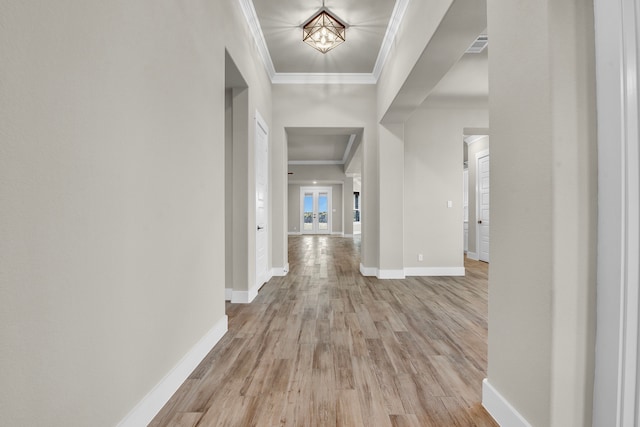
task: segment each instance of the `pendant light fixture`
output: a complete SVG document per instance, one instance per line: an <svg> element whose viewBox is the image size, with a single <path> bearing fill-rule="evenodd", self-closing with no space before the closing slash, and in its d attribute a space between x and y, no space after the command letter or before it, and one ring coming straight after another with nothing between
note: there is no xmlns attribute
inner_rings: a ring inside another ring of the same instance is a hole
<svg viewBox="0 0 640 427"><path fill-rule="evenodd" d="M319 12L309 19L303 26L303 41L324 54L345 41L346 25L333 15L329 11L325 6L323 0L323 5Z"/></svg>

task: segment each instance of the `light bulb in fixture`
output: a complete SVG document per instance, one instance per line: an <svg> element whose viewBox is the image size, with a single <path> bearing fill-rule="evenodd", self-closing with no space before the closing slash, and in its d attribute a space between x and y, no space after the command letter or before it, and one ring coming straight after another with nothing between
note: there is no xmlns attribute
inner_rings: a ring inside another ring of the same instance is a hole
<svg viewBox="0 0 640 427"><path fill-rule="evenodd" d="M315 15L306 22L303 26L303 41L323 53L327 52L345 41L346 27L343 23L330 13L323 5L322 9Z"/></svg>

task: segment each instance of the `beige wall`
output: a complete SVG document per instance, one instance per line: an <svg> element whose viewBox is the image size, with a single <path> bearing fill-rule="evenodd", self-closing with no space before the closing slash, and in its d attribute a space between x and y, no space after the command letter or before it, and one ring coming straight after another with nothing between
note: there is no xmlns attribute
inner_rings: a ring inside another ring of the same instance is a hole
<svg viewBox="0 0 640 427"><path fill-rule="evenodd" d="M404 177L402 173L404 169L405 145L403 140L404 134L404 126L400 124L379 125L379 145L380 155L379 159L380 231L379 237L380 239L378 273L378 278L404 278L403 251L404 228L403 205L405 196L404 187Z"/></svg>
<svg viewBox="0 0 640 427"><path fill-rule="evenodd" d="M404 267L463 267L463 236L462 171L463 148L461 143L464 127L488 127L488 111L481 109L477 110L457 109L437 109L424 108L415 111L405 125L405 137L404 180L405 189L404 212ZM420 252L425 256L421 263L417 256ZM453 208L447 208L447 201L453 201Z"/></svg>
<svg viewBox="0 0 640 427"><path fill-rule="evenodd" d="M468 170L469 171L468 180L469 184L468 189L468 222L469 226L468 245L468 251L474 253L477 258L478 253L477 244L477 214L476 197L477 173L476 154L485 150L489 150L489 137L487 136L467 146Z"/></svg>
<svg viewBox="0 0 640 427"><path fill-rule="evenodd" d="M364 129L362 143L366 165L363 171L363 202L368 213L365 220L368 224L363 238L362 249L363 259L370 260L371 265L377 265L378 225L377 191L378 186L377 167L377 156L376 89L375 85L273 85L273 109L272 144L277 147L286 147L286 138L285 127L358 127ZM284 206L288 200L287 189L274 188L272 201L275 206ZM287 167L285 157L273 161L273 174L291 170L293 166ZM286 256L286 240L279 241L274 236L273 245L274 258L279 252ZM273 232L286 236L288 225L288 220L280 231L274 226ZM310 170L306 165L293 175L294 180L302 179L302 170ZM286 262L284 258L280 260L274 259L274 268L280 262ZM340 180L344 180L344 169ZM371 203L370 209L366 203Z"/></svg>
<svg viewBox="0 0 640 427"><path fill-rule="evenodd" d="M3 266L0 278L0 377L4 386L0 392L2 425L109 426L117 424L181 359L216 324L224 319L225 222L224 197L224 143L225 139L224 48L226 42L251 88L249 105L271 121L270 86L261 64L253 56L253 44L236 1L178 3L170 1L60 1L53 4L7 0L0 4L0 48L2 52L0 111L0 199L0 257Z"/></svg>
<svg viewBox="0 0 640 427"><path fill-rule="evenodd" d="M489 352L488 381L534 426L591 426L593 360L595 265L595 203L596 199L595 130L592 2L560 0L517 3L506 0L489 0L488 14L491 45L489 59L491 139L491 259L489 289Z"/></svg>

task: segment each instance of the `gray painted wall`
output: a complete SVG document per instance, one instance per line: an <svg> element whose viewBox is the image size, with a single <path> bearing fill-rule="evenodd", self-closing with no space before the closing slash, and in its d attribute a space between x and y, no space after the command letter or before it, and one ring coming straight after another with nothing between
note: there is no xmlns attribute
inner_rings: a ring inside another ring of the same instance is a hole
<svg viewBox="0 0 640 427"><path fill-rule="evenodd" d="M404 172L405 202L405 252L404 263L405 267L463 267L463 220L461 160L463 156L463 148L461 142L464 127L488 127L488 111L483 109L476 110L456 109L439 109L423 108L415 111L405 125L405 167ZM418 252L424 254L424 261L420 262L417 257ZM453 208L447 208L447 201L453 201Z"/></svg>
<svg viewBox="0 0 640 427"><path fill-rule="evenodd" d="M237 1L197 2L61 2L46 8L40 3L9 0L0 3L0 48L2 52L0 112L2 116L0 178L2 205L0 227L0 337L0 376L5 387L0 390L1 423L8 425L113 426L123 419L212 327L225 321L224 287L225 255L225 132L224 53L226 44L252 90L248 105L271 122L271 86L253 47L253 42Z"/></svg>

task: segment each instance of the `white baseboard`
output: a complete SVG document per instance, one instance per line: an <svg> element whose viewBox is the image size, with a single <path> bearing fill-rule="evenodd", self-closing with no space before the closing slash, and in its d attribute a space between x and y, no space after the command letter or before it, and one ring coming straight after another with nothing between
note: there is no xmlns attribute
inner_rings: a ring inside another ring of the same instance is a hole
<svg viewBox="0 0 640 427"><path fill-rule="evenodd" d="M120 421L117 427L136 427L148 425L210 351L220 340L227 331L228 325L228 319L225 314L212 328L165 376L132 410L125 418Z"/></svg>
<svg viewBox="0 0 640 427"><path fill-rule="evenodd" d="M276 267L272 268L272 276L277 277L286 276L289 270L289 263L288 263L283 267Z"/></svg>
<svg viewBox="0 0 640 427"><path fill-rule="evenodd" d="M487 378L483 379L482 396L482 404L484 407L500 426L511 427L531 427L531 424L498 392L489 382Z"/></svg>
<svg viewBox="0 0 640 427"><path fill-rule="evenodd" d="M251 303L258 293L257 290L243 291L238 291L234 290L232 296L231 302L234 303L243 304Z"/></svg>
<svg viewBox="0 0 640 427"><path fill-rule="evenodd" d="M405 275L408 276L465 276L465 267L409 267L404 269Z"/></svg>
<svg viewBox="0 0 640 427"><path fill-rule="evenodd" d="M378 270L377 268L373 267L366 267L362 264L360 264L360 273L364 276L377 276Z"/></svg>
<svg viewBox="0 0 640 427"><path fill-rule="evenodd" d="M232 299L233 293L233 289L231 288L225 288L225 301L231 301Z"/></svg>
<svg viewBox="0 0 640 427"><path fill-rule="evenodd" d="M271 279L271 272L269 271L267 276L262 281L260 280L256 283L261 283L256 285L251 289L247 291L238 291L234 290L232 296L231 303L251 303L255 298L258 294L258 292L263 285Z"/></svg>
<svg viewBox="0 0 640 427"><path fill-rule="evenodd" d="M467 258L478 261L479 259L479 257L477 253L473 252L467 251Z"/></svg>
<svg viewBox="0 0 640 427"><path fill-rule="evenodd" d="M288 232L288 235L301 235L301 232Z"/></svg>
<svg viewBox="0 0 640 427"><path fill-rule="evenodd" d="M394 270L387 270L379 269L376 276L379 279L404 279L405 277L405 273L404 269Z"/></svg>
<svg viewBox="0 0 640 427"><path fill-rule="evenodd" d="M344 234L343 237L353 237L353 234Z"/></svg>

